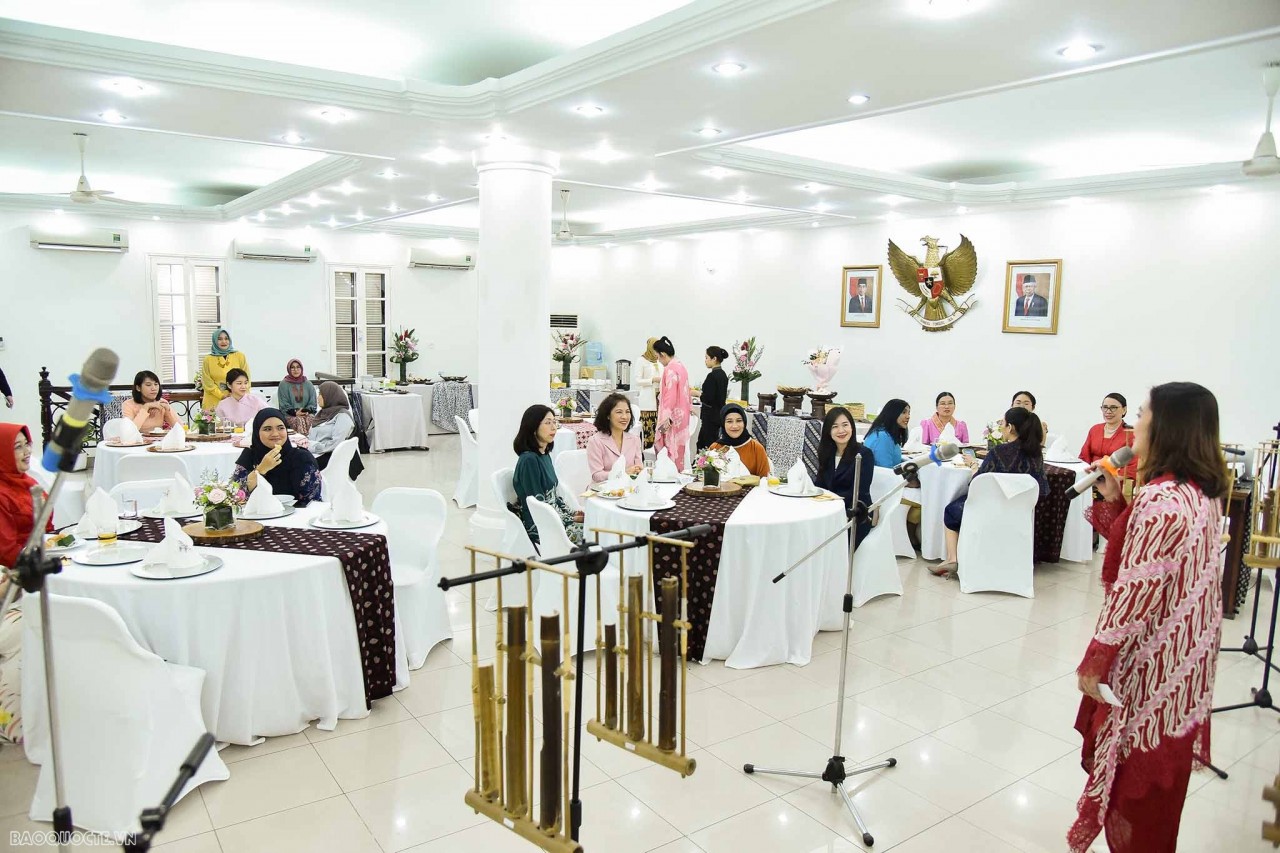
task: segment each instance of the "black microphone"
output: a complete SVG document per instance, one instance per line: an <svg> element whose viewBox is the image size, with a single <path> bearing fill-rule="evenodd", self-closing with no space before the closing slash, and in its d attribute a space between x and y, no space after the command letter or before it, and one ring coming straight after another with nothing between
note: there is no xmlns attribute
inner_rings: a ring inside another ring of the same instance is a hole
<svg viewBox="0 0 1280 853"><path fill-rule="evenodd" d="M96 404L107 404L112 400L108 388L115 376L119 365L119 357L111 349L99 348L91 353L79 374L72 374L69 378L72 390L71 398L42 457L42 463L46 470L72 471L86 434Z"/></svg>
<svg viewBox="0 0 1280 853"><path fill-rule="evenodd" d="M1226 446L1222 446L1221 448L1224 454L1239 456L1245 456L1247 452L1244 449L1240 448Z"/></svg>
<svg viewBox="0 0 1280 853"><path fill-rule="evenodd" d="M948 443L935 445L927 452L900 463L892 469L895 475L908 476L916 474L920 467L925 467L930 464L940 464L955 457L959 454L959 448L953 444Z"/></svg>
<svg viewBox="0 0 1280 853"><path fill-rule="evenodd" d="M1115 477L1120 477L1120 469L1129 464L1135 457L1133 450L1126 446L1118 449L1109 456L1098 461L1100 468L1088 474L1078 482L1068 488L1064 493L1070 498L1074 498L1090 490L1092 484L1103 477L1104 470L1110 471Z"/></svg>

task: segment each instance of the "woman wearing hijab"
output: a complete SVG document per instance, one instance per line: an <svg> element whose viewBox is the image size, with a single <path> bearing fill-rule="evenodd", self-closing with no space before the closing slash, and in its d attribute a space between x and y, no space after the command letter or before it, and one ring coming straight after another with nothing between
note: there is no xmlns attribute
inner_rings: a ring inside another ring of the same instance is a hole
<svg viewBox="0 0 1280 853"><path fill-rule="evenodd" d="M228 395L227 376L230 370L238 368L248 376L249 370L244 354L233 347L229 333L224 329L220 328L212 334L211 352L204 357L201 370L201 380L203 391L202 408L209 411L216 409L218 403Z"/></svg>
<svg viewBox="0 0 1280 853"><path fill-rule="evenodd" d="M31 465L32 445L31 437L26 425L0 423L0 565L13 567L34 524L34 511L30 489L38 483L27 473ZM45 529L50 532L54 530L52 517ZM6 589L0 579L0 600Z"/></svg>
<svg viewBox="0 0 1280 853"><path fill-rule="evenodd" d="M658 410L658 393L663 373L663 368L654 349L654 344L659 339L651 337L647 341L646 349L642 355L642 360L638 363L636 383L639 393L640 416L644 448L650 448L654 444Z"/></svg>
<svg viewBox="0 0 1280 853"><path fill-rule="evenodd" d="M655 442L655 453L667 451L678 471L685 471L691 412L688 373L684 365L676 359L674 346L668 337L662 336L652 346L663 369Z"/></svg>
<svg viewBox="0 0 1280 853"><path fill-rule="evenodd" d="M747 429L747 416L744 408L737 403L726 404L721 410L719 434L717 440L711 445L711 449L720 449L733 448L751 475L761 477L767 476L772 466L764 447L750 435Z"/></svg>
<svg viewBox="0 0 1280 853"><path fill-rule="evenodd" d="M311 430L308 437L310 450L317 457L328 454L340 443L351 436L355 428L348 397L340 385L332 381L326 381L320 385L318 400L320 409L312 421Z"/></svg>
<svg viewBox="0 0 1280 853"><path fill-rule="evenodd" d="M698 394L701 406L701 422L696 445L698 450L704 449L716 441L721 430L719 415L727 402L728 378L721 365L728 356L728 352L721 347L712 345L706 349L704 362L709 371Z"/></svg>
<svg viewBox="0 0 1280 853"><path fill-rule="evenodd" d="M251 492L265 482L274 494L293 496L298 507L320 498L322 482L316 461L309 451L296 448L289 441L285 416L279 409L265 407L254 416L252 428L252 444L237 459L232 478Z"/></svg>
<svg viewBox="0 0 1280 853"><path fill-rule="evenodd" d="M278 386L276 398L277 406L288 416L288 426L300 434L307 435L313 422L312 416L319 411L316 388L306 377L302 363L299 359L293 358L287 363L286 374Z"/></svg>

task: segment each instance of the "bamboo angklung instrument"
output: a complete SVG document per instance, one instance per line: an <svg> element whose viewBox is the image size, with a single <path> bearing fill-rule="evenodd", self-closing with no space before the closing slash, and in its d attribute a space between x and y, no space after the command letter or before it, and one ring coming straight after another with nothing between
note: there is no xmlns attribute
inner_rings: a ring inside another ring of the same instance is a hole
<svg viewBox="0 0 1280 853"><path fill-rule="evenodd" d="M560 829L560 781L562 742L561 720L560 619L558 614L540 617L543 744L540 763L540 811L539 828L549 834L555 835Z"/></svg>
<svg viewBox="0 0 1280 853"><path fill-rule="evenodd" d="M479 767L480 773L478 791L488 801L497 801L501 794L501 779L498 723L495 684L495 669L493 663L478 668L477 717L479 725Z"/></svg>
<svg viewBox="0 0 1280 853"><path fill-rule="evenodd" d="M659 749L670 752L676 748L677 665L677 646L678 592L679 580L673 577L665 577L659 583L659 605L661 620L658 631L658 647L660 658L660 677L658 737L657 745Z"/></svg>
<svg viewBox="0 0 1280 853"><path fill-rule="evenodd" d="M526 690L526 606L507 608L507 662L506 743L506 789L505 808L509 815L517 817L527 816L529 808L526 793L525 745L526 737L524 698Z"/></svg>
<svg viewBox="0 0 1280 853"><path fill-rule="evenodd" d="M604 626L604 648L601 653L604 658L604 669L605 673L604 686L604 721L606 726L612 729L618 729L618 712L617 708L618 692L618 653L617 628L616 624Z"/></svg>
<svg viewBox="0 0 1280 853"><path fill-rule="evenodd" d="M644 578L639 576L627 577L627 697L626 708L628 737L637 741L645 740L644 702L645 689L642 629Z"/></svg>

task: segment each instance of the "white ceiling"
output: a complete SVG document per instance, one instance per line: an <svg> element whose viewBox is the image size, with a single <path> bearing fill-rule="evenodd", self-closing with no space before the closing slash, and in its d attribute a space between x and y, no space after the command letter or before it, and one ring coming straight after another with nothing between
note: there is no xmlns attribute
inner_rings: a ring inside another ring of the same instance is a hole
<svg viewBox="0 0 1280 853"><path fill-rule="evenodd" d="M554 15L576 4L312 2L289 24L272 15L294 8L293 0L276 0L259 16L224 14L239 27L202 18L229 3L173 2L177 17L147 17L155 3L46 3L32 13L0 0L0 13L24 14L43 23L0 20L0 112L34 117L13 128L5 143L16 152L4 166L61 180L50 153L69 121L102 125L101 113L114 108L129 118L117 127L91 127L90 179L168 184L172 198L220 198L255 185L242 177L290 167L279 153L299 155L300 168L233 202L173 210L159 206L119 212L184 218L254 216L271 226L395 227L405 233L464 235L476 226L472 153L491 133L560 153L560 179L575 188L570 219L588 231L628 232L743 226L769 221L834 223L885 215L954 213L957 205L1014 205L1103 192L1175 191L1242 179L1238 162L1250 156L1265 110L1260 69L1280 59L1280 4L1258 0L960 0L950 3L963 14L935 18L927 0L698 0L682 3L609 3L610 17L550 48L543 30L516 24L518 9ZM449 44L467 55L448 62L458 76L444 78L426 53L397 72L339 66L335 57L304 53L332 37L305 29L337 21L350 42L340 62L393 62L396 55L361 28L452 33ZM1094 60L1068 62L1056 50L1079 37L1104 46ZM145 83L136 98L103 87L123 74ZM747 66L733 79L712 73L716 61L734 58ZM491 71L484 63L510 61L524 70L471 83ZM0 205L49 207L44 198L0 199ZM0 192L31 187L0 170ZM108 133L123 141L99 156L96 142ZM872 95L867 106L853 107L845 101L856 90ZM589 118L572 108L590 102L606 110ZM707 140L695 132L709 123L723 132ZM345 119L331 124L318 114L338 108ZM351 71L407 80L353 77ZM287 146L285 135L297 133L300 143Z"/></svg>

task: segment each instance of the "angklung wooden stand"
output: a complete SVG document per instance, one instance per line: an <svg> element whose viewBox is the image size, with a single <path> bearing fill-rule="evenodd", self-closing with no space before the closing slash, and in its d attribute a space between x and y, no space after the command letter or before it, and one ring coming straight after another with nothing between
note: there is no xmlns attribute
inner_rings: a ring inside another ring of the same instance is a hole
<svg viewBox="0 0 1280 853"><path fill-rule="evenodd" d="M582 804L579 800L583 693L581 671L586 629L584 612L570 613L570 583L577 583L579 603L588 595L588 579L607 570L610 554L616 554L625 592L618 625L604 626L598 583L596 587L596 717L587 726L594 736L688 776L696 765L685 753L687 638L687 541L710 533L710 526L700 525L661 536L619 534L619 544L584 548L562 557L536 561L471 547L471 572L464 577L440 579L441 589L470 584L472 689L475 729L474 785L463 797L470 807L549 853L581 853ZM563 611L536 619L528 606L507 606L498 584L495 653L492 662L480 665L475 583L519 573L526 574L526 601L533 602L533 570L545 573L538 583L562 583ZM681 577L662 579L657 608L652 607L653 543L681 548ZM623 551L650 546L647 574L631 578L625 574ZM657 725L653 721L653 629L656 624L660 655ZM534 717L535 685L541 685L541 724ZM479 556L493 558L493 570L476 571ZM577 644L571 643L570 624L576 625ZM535 757L535 739L540 732L543 744ZM600 720L604 684L604 723Z"/></svg>

